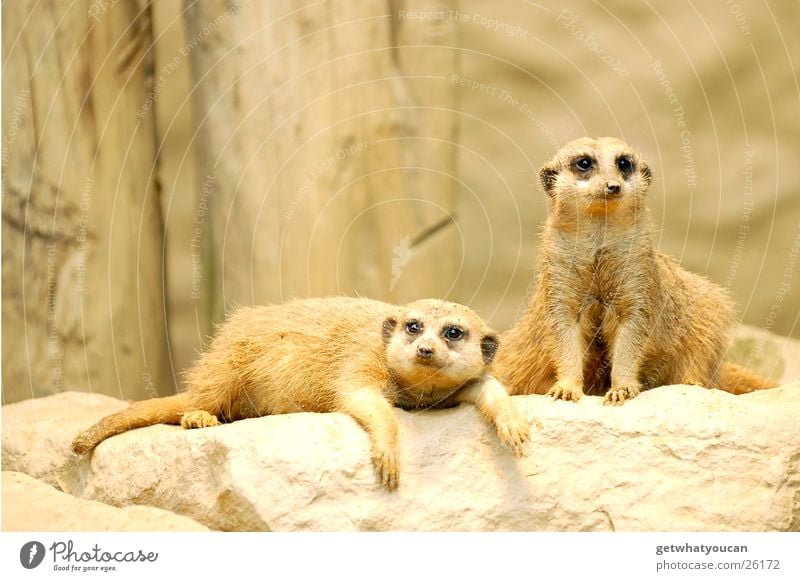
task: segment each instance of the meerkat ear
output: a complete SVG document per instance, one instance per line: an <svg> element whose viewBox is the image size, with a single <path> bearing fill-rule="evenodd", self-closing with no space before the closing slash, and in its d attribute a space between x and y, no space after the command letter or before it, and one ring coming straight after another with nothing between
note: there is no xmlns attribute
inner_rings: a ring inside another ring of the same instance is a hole
<svg viewBox="0 0 800 581"><path fill-rule="evenodd" d="M551 164L547 164L540 169L539 174L540 183L544 191L547 195L552 196L557 177L559 172L557 168Z"/></svg>
<svg viewBox="0 0 800 581"><path fill-rule="evenodd" d="M491 363L497 351L499 344L498 339L496 335L491 334L489 335L485 335L481 340L481 349L485 365Z"/></svg>
<svg viewBox="0 0 800 581"><path fill-rule="evenodd" d="M640 166L640 174L648 187L652 180L652 173L649 167L646 163L642 162Z"/></svg>
<svg viewBox="0 0 800 581"><path fill-rule="evenodd" d="M382 334L384 345L388 343L397 325L397 320L393 317L389 317L382 323Z"/></svg>

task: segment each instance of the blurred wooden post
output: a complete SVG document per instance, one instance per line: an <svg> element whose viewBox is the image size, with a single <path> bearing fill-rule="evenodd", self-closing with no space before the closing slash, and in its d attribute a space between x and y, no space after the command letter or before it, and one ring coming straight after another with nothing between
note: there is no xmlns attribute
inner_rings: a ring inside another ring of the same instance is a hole
<svg viewBox="0 0 800 581"><path fill-rule="evenodd" d="M400 302L428 296L447 296L455 281L460 246L453 220L456 114L454 110L456 62L456 22L448 15L455 2L364 0L300 3L293 1L256 2L211 0L187 5L186 18L194 80L193 97L199 170L198 235L204 239L204 266L195 272L208 316L218 319L230 304L274 303L293 296L360 295Z"/></svg>
<svg viewBox="0 0 800 581"><path fill-rule="evenodd" d="M3 294L3 401L8 402L77 388L136 400L175 391L167 353L162 273L163 233L155 176L150 7L147 1L129 2L56 0L51 2L24 0L3 3Z"/></svg>

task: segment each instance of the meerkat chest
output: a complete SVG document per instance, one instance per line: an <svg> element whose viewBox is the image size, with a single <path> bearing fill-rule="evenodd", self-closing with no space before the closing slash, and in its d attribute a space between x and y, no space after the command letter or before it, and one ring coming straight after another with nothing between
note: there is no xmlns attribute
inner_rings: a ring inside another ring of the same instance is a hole
<svg viewBox="0 0 800 581"><path fill-rule="evenodd" d="M640 290L634 282L640 279L639 265L630 253L614 245L599 245L584 247L581 253L574 255L569 262L560 264L554 282L559 294L567 297L566 303L572 306L573 312L580 319L591 321L594 326L602 325L604 320L609 317L616 318L623 316L639 299Z"/></svg>
<svg viewBox="0 0 800 581"><path fill-rule="evenodd" d="M587 271L585 275L587 280L586 291L588 297L602 305L610 305L616 302L620 293L625 293L627 289L626 276L630 274L630 269L637 267L625 259L616 248L601 246L592 252L587 263Z"/></svg>

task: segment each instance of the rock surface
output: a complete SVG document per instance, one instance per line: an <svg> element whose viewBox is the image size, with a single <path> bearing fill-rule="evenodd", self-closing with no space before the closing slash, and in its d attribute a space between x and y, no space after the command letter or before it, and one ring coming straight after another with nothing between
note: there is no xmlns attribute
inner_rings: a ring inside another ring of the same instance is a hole
<svg viewBox="0 0 800 581"><path fill-rule="evenodd" d="M139 506L117 508L98 502L78 499L22 473L3 471L2 476L2 531L122 531L133 532L156 531L170 532L177 531L207 531L208 529L193 520L158 508Z"/></svg>
<svg viewBox="0 0 800 581"><path fill-rule="evenodd" d="M296 414L247 420L217 427L187 431L175 426L159 425L122 434L103 442L91 455L78 459L67 450L75 433L124 404L111 398L72 392L6 406L3 411L3 469L27 472L77 496L119 506L138 504L155 506L190 517L216 530L356 530L739 531L800 531L800 382L775 389L739 396L693 386L672 386L649 390L621 407L604 407L598 397L586 397L578 403L555 402L541 395L513 398L526 418L541 421L542 429L533 431L526 458L513 457L471 406L414 413L397 410L401 432L401 482L394 494L380 489L370 463L367 436L350 417L340 414Z"/></svg>
<svg viewBox="0 0 800 581"><path fill-rule="evenodd" d="M746 325L740 325L736 332L726 358L747 368L764 377L768 377L781 384L800 380L800 340L780 336L760 328Z"/></svg>
<svg viewBox="0 0 800 581"><path fill-rule="evenodd" d="M69 392L42 398L30 399L4 406L2 410L2 470L19 470L62 490L67 490L79 477L79 464L70 449L71 439L77 431L76 426L89 424L103 416L125 408L128 403L104 395L84 393Z"/></svg>

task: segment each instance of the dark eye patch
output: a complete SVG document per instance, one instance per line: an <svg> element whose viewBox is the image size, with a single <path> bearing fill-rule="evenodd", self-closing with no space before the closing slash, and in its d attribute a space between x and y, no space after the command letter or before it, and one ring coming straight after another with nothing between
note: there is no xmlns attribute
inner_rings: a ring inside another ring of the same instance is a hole
<svg viewBox="0 0 800 581"><path fill-rule="evenodd" d="M443 332L443 336L450 341L457 341L461 340L464 336L464 330L457 326L453 325L445 328Z"/></svg>
<svg viewBox="0 0 800 581"><path fill-rule="evenodd" d="M414 320L407 322L405 326L406 332L411 335L416 335L420 333L422 329L421 322Z"/></svg>
<svg viewBox="0 0 800 581"><path fill-rule="evenodd" d="M623 155L617 158L616 163L617 167L624 177L628 177L634 172L635 166L633 160L628 156Z"/></svg>
<svg viewBox="0 0 800 581"><path fill-rule="evenodd" d="M587 172L593 168L595 164L595 160L588 156L582 156L575 159L573 163L574 168L579 172L583 173Z"/></svg>

